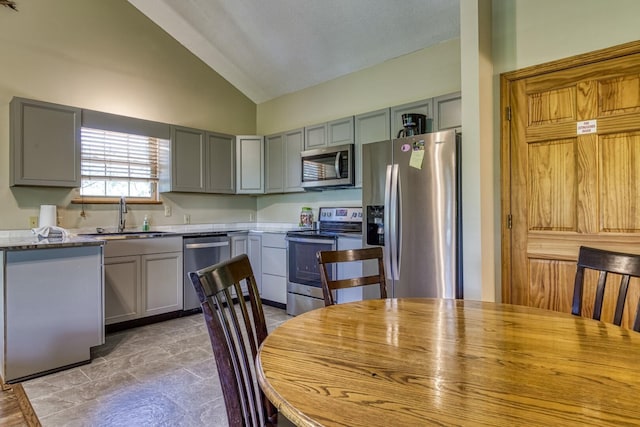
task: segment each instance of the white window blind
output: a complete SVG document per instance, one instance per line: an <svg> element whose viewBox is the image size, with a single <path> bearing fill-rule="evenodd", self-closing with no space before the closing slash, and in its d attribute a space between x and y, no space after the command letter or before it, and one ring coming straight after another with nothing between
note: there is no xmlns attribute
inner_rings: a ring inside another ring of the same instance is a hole
<svg viewBox="0 0 640 427"><path fill-rule="evenodd" d="M158 178L158 142L156 138L82 127L81 132L81 167L82 183L81 194L85 196L130 197L156 199L158 195L156 191Z"/></svg>

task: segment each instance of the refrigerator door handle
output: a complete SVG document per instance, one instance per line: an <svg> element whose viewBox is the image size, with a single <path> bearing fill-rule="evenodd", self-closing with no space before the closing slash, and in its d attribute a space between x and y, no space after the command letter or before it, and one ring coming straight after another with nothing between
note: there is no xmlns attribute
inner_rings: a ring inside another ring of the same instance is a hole
<svg viewBox="0 0 640 427"><path fill-rule="evenodd" d="M391 239L390 241L391 225L390 219L391 211L391 206L390 202L391 196L391 189L392 165L387 165L385 181L384 200L384 243L383 250L384 266L387 276L392 279L393 277L393 273L391 259ZM393 295L392 291L390 295Z"/></svg>
<svg viewBox="0 0 640 427"><path fill-rule="evenodd" d="M390 203L390 220L388 228L390 229L390 243L389 243L391 255L391 277L395 280L399 280L399 232L398 191L399 184L398 180L399 170L399 166L394 164L391 172Z"/></svg>

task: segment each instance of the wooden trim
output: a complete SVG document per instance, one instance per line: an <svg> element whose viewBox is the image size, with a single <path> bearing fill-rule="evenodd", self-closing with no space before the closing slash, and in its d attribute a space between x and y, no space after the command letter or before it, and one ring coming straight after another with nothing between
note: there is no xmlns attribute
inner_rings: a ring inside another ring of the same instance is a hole
<svg viewBox="0 0 640 427"><path fill-rule="evenodd" d="M511 161L511 138L510 131L511 121L508 120L507 111L511 107L510 100L511 82L502 75L500 84L501 88L500 106L501 122L501 149L500 154L501 174L501 216L500 220L501 240L501 264L502 268L501 275L501 295L503 303L510 303L511 299L511 230L507 226L507 221L508 217L511 213L511 173L510 169ZM513 111L510 115L513 120Z"/></svg>
<svg viewBox="0 0 640 427"><path fill-rule="evenodd" d="M16 396L21 410L23 415L26 422L29 427L40 427L41 424L26 394L21 384L15 384L11 386Z"/></svg>
<svg viewBox="0 0 640 427"><path fill-rule="evenodd" d="M506 110L511 106L511 88L514 82L523 79L529 78L621 57L640 53L640 41L633 41L627 43L565 58L500 74L501 91L500 96L500 113L501 133L500 137L501 155L501 248L502 266L501 289L502 301L506 303L511 302L511 277L512 249L511 242L512 230L506 227L507 216L511 213L511 172L510 168L511 162L511 121L507 120ZM565 259L574 259L575 255L565 254ZM511 110L511 120L515 119L516 112ZM606 244L608 239L604 237L604 241L599 242Z"/></svg>
<svg viewBox="0 0 640 427"><path fill-rule="evenodd" d="M71 204L117 204L121 201L119 197L84 197L82 198L75 198L71 200ZM163 201L135 198L125 198L127 204L152 205L161 205Z"/></svg>
<svg viewBox="0 0 640 427"><path fill-rule="evenodd" d="M521 69L501 74L501 78L509 80L516 80L533 77L562 70L599 62L611 59L640 53L640 41L635 41L606 48L557 60L537 65L535 65Z"/></svg>

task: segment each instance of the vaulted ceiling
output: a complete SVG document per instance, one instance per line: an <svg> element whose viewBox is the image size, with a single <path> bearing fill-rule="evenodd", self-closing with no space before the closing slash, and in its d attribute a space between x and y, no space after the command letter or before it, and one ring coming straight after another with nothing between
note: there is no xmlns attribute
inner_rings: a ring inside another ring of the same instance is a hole
<svg viewBox="0 0 640 427"><path fill-rule="evenodd" d="M127 0L252 100L259 103L345 75L459 36L459 0Z"/></svg>

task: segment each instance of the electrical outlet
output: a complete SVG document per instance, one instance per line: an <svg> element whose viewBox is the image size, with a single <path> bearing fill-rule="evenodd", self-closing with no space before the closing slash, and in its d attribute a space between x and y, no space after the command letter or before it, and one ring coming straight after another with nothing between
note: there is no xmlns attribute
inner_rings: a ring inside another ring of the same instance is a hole
<svg viewBox="0 0 640 427"><path fill-rule="evenodd" d="M253 221L254 220L254 216L252 212L250 212L249 215L249 221Z"/></svg>
<svg viewBox="0 0 640 427"><path fill-rule="evenodd" d="M188 214L184 214L183 220L184 224L190 224L190 215Z"/></svg>
<svg viewBox="0 0 640 427"><path fill-rule="evenodd" d="M38 222L38 217L36 216L30 216L29 219L29 228L37 228Z"/></svg>
<svg viewBox="0 0 640 427"><path fill-rule="evenodd" d="M164 213L165 217L167 217L171 216L172 212L171 211L171 206L169 205L165 205L164 208Z"/></svg>

